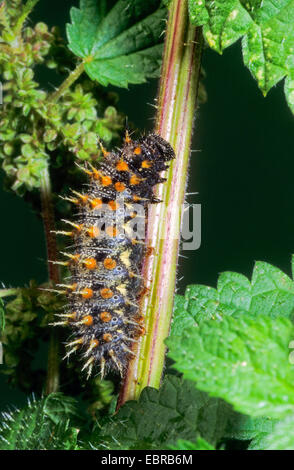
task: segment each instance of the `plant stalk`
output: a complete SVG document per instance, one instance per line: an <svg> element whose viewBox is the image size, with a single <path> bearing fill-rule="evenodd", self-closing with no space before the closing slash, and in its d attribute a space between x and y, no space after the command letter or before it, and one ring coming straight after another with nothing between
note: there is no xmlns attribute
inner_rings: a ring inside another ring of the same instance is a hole
<svg viewBox="0 0 294 470"><path fill-rule="evenodd" d="M171 144L175 151L176 157L166 174L167 182L157 186L155 194L163 201L149 208L146 235L147 246L152 248L151 254L145 258L142 273L147 293L141 300L141 312L145 318L146 334L141 340L136 351L136 356L130 363L121 390L118 402L118 409L126 400L137 399L145 386L159 388L163 371L166 348L164 342L169 333L172 313L180 237L182 213L186 186L190 149L200 72L202 45L202 35L201 28L195 28L189 22L187 0L173 0L170 7L165 42L165 46L159 92L155 132L159 134Z"/></svg>
<svg viewBox="0 0 294 470"><path fill-rule="evenodd" d="M15 27L14 28L14 32L15 36L20 36L23 25L26 20L28 16L31 12L39 0L28 0L25 5L22 6L22 12L16 23Z"/></svg>
<svg viewBox="0 0 294 470"><path fill-rule="evenodd" d="M59 99L65 92L80 76L84 71L85 63L85 61L81 61L77 66L68 76L63 82L58 89L49 96L49 100L52 102L57 102Z"/></svg>
<svg viewBox="0 0 294 470"><path fill-rule="evenodd" d="M42 212L47 250L47 259L53 261L57 261L57 246L55 233L51 232L55 230L55 223L53 206L52 201L51 187L48 166L42 175L41 184L41 194ZM45 393L49 394L57 391L59 387L59 333L57 328L52 328L50 334L48 358L47 378L46 382ZM49 281L55 284L60 283L60 274L58 265L48 262Z"/></svg>
<svg viewBox="0 0 294 470"><path fill-rule="evenodd" d="M13 296L17 295L21 290L20 288L9 288L5 289L0 289L0 298L4 297Z"/></svg>

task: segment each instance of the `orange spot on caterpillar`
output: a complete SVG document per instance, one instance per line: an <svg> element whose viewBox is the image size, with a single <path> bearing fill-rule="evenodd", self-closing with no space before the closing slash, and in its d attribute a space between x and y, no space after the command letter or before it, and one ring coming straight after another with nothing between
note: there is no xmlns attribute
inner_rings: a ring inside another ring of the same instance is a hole
<svg viewBox="0 0 294 470"><path fill-rule="evenodd" d="M91 326L93 323L93 317L90 315L86 315L88 316L83 317L82 322L87 326Z"/></svg>
<svg viewBox="0 0 294 470"><path fill-rule="evenodd" d="M102 204L102 199L97 199L99 198L91 200L90 201L90 202L92 209L100 208L101 207L103 203Z"/></svg>
<svg viewBox="0 0 294 470"><path fill-rule="evenodd" d="M112 319L112 315L108 312L107 311L103 311L102 313L101 311L100 318L102 322L108 322Z"/></svg>
<svg viewBox="0 0 294 470"><path fill-rule="evenodd" d="M102 176L101 178L101 182L102 186L108 186L112 184L112 178L109 176Z"/></svg>
<svg viewBox="0 0 294 470"><path fill-rule="evenodd" d="M83 298L88 299L93 297L93 290L90 288L86 288L88 287L84 288L81 292L80 290L80 294L81 294Z"/></svg>
<svg viewBox="0 0 294 470"><path fill-rule="evenodd" d="M106 342L110 342L112 339L112 335L109 333L105 333L103 336L103 340Z"/></svg>
<svg viewBox="0 0 294 470"><path fill-rule="evenodd" d="M108 207L111 209L109 210L113 210L114 211L118 209L119 205L116 201L113 200L108 202Z"/></svg>
<svg viewBox="0 0 294 470"><path fill-rule="evenodd" d="M83 263L86 267L88 269L92 270L96 268L97 267L97 263L95 259L96 258L88 258L84 260L83 259Z"/></svg>
<svg viewBox="0 0 294 470"><path fill-rule="evenodd" d="M122 160L120 160L116 165L116 169L119 171L129 171L129 168L127 162L126 162Z"/></svg>
<svg viewBox="0 0 294 470"><path fill-rule="evenodd" d="M114 185L114 186L116 190L116 191L120 192L124 191L126 187L124 183L122 182L116 182Z"/></svg>
<svg viewBox="0 0 294 470"><path fill-rule="evenodd" d="M99 236L100 232L99 228L95 226L92 226L87 229L87 233L91 238L95 238Z"/></svg>
<svg viewBox="0 0 294 470"><path fill-rule="evenodd" d="M140 201L141 199L142 198L137 195L133 195L133 201L136 202Z"/></svg>
<svg viewBox="0 0 294 470"><path fill-rule="evenodd" d="M111 258L105 258L104 263L103 263L105 268L109 270L111 270L115 268L117 264L115 260Z"/></svg>
<svg viewBox="0 0 294 470"><path fill-rule="evenodd" d="M136 155L140 155L142 152L141 148L139 146L134 149L134 154Z"/></svg>
<svg viewBox="0 0 294 470"><path fill-rule="evenodd" d="M91 348L94 348L98 346L99 345L99 341L96 339L92 339L94 340L91 340L90 344Z"/></svg>
<svg viewBox="0 0 294 470"><path fill-rule="evenodd" d="M103 288L100 290L100 294L102 298L107 299L111 298L113 295L113 291L112 293L111 289L107 288Z"/></svg>
<svg viewBox="0 0 294 470"><path fill-rule="evenodd" d="M130 178L130 185L135 185L139 184L142 180L142 178L141 178L134 174L134 176L133 174Z"/></svg>
<svg viewBox="0 0 294 470"><path fill-rule="evenodd" d="M142 160L141 167L147 169L151 167L152 166L152 162L147 160L144 160L143 162Z"/></svg>

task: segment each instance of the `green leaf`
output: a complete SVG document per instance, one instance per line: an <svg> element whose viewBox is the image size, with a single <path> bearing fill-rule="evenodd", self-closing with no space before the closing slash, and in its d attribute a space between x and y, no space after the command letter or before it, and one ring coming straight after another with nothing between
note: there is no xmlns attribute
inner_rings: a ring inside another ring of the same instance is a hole
<svg viewBox="0 0 294 470"><path fill-rule="evenodd" d="M245 440L260 439L272 431L276 421L268 417L253 417L245 415L238 413L233 413L229 418L225 437L228 439Z"/></svg>
<svg viewBox="0 0 294 470"><path fill-rule="evenodd" d="M46 415L53 423L58 424L62 417L73 418L80 418L76 408L76 400L71 397L66 396L59 392L49 394L44 401L43 411Z"/></svg>
<svg viewBox="0 0 294 470"><path fill-rule="evenodd" d="M94 61L86 65L85 69L89 76L93 80L97 80L101 85L106 86L109 84L126 88L130 84L140 84L146 82L146 78L155 78L159 77L163 46L160 44L129 55L119 56L112 59Z"/></svg>
<svg viewBox="0 0 294 470"><path fill-rule="evenodd" d="M294 416L292 415L287 417L283 420L276 423L271 433L265 435L260 438L254 439L251 443L249 447L250 450L294 450Z"/></svg>
<svg viewBox="0 0 294 470"><path fill-rule="evenodd" d="M195 389L194 385L175 376L167 376L160 390L148 387L143 390L138 402L131 401L122 406L117 414L101 422L93 434L97 437L95 442L91 441L91 446L103 449L161 449L176 443L178 439L195 440L199 434L214 445L220 438L224 432L230 410L228 406L220 400L208 397L208 395Z"/></svg>
<svg viewBox="0 0 294 470"><path fill-rule="evenodd" d="M171 335L180 335L183 329L189 326L193 327L198 326L194 319L193 315L188 309L188 300L183 296L179 295L175 295L174 304L173 314L173 318L171 328Z"/></svg>
<svg viewBox="0 0 294 470"><path fill-rule="evenodd" d="M224 399L233 405L236 410L242 413L254 416L268 416L275 419L279 419L294 411L294 367L289 360L289 345L294 336L294 327L290 320L283 318L277 318L273 320L266 315L260 315L254 318L249 316L227 317L218 323L210 320L202 322L198 328L184 330L182 336L174 336L168 339L169 355L175 362L174 367L183 374L184 378L196 381L197 388Z"/></svg>
<svg viewBox="0 0 294 470"><path fill-rule="evenodd" d="M212 2L208 0L189 0L189 8L191 20L195 25L203 25L204 35L210 47L220 53L226 48L243 36L242 42L243 60L256 80L264 95L278 82L283 78L287 77L285 84L285 92L288 103L294 113L294 62L293 58L294 44L294 0L281 0L277 1L267 0L250 0L246 1L236 0L219 0Z"/></svg>
<svg viewBox="0 0 294 470"><path fill-rule="evenodd" d="M91 79L96 80L104 86L111 84L123 87L127 87L129 83L136 84L145 82L147 78L151 78L159 76L162 52L162 35L166 10L161 4L160 0L135 0L131 2L124 0L118 0L112 8L108 10L109 2L93 0L80 0L80 9L71 8L71 19L72 23L67 25L67 35L71 51L85 61L85 69Z"/></svg>
<svg viewBox="0 0 294 470"><path fill-rule="evenodd" d="M190 18L193 24L197 25L204 25L203 31L206 39L210 47L220 53L227 47L232 44L242 36L248 29L252 21L250 16L239 0L218 0L214 2L207 0L189 0L189 8ZM248 4L252 2L249 0Z"/></svg>
<svg viewBox="0 0 294 470"><path fill-rule="evenodd" d="M64 396L60 393L56 394L52 394L47 397L37 401L33 400L28 402L28 406L21 410L16 410L12 412L2 412L2 423L0 427L0 450L49 450L76 449L76 443L78 430L70 426L70 418L73 412L73 399Z"/></svg>
<svg viewBox="0 0 294 470"><path fill-rule="evenodd" d="M196 441L196 443L191 442L186 440L181 440L183 439L178 440L176 445L168 447L171 449L176 450L215 450L214 447L210 445L207 441L202 438L199 437Z"/></svg>
<svg viewBox="0 0 294 470"><path fill-rule="evenodd" d="M177 296L174 311L174 318L171 331L171 335L178 335L187 325L187 321L191 328L196 325L207 319L220 320L224 317L229 316L237 316L248 314L255 316L267 314L270 318L283 317L291 317L294 310L294 282L285 274L277 268L265 262L257 262L254 268L251 282L244 276L240 274L232 272L225 272L220 275L217 285L217 289L200 285L194 285L188 286L185 293L185 297Z"/></svg>

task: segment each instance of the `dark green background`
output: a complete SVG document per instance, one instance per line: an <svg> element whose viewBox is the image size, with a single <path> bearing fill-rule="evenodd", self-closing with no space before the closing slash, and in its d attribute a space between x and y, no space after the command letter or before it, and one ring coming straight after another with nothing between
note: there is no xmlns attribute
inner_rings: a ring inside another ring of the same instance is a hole
<svg viewBox="0 0 294 470"><path fill-rule="evenodd" d="M225 270L237 271L250 277L255 260L263 260L273 264L290 274L290 258L294 248L294 219L293 215L294 203L293 179L294 165L294 118L286 104L282 82L270 92L267 98L263 98L248 70L243 66L239 42L220 56L207 49L204 54L203 64L206 74L205 85L209 100L197 110L192 148L201 151L191 154L188 191L198 191L199 195L189 197L190 203L202 203L202 243L200 249L194 252L183 252L189 259L181 258L178 277L185 276L178 284L178 292L183 293L185 286L190 283L201 283L215 286L218 274ZM1 254L0 281L6 286L22 286L32 279L42 282L46 279L45 248L41 221L24 201L11 193L1 192ZM157 90L157 81L145 85L132 87L128 90L117 90L120 95L119 107L137 127L143 130L152 130L154 110L149 104L154 102ZM79 4L70 0L45 2L41 0L31 18L32 22L43 20L51 25L57 24L63 27L69 17L68 13L70 6ZM8 389L0 374L0 409L10 402L21 403L24 399L23 394ZM43 78L46 82L55 83L51 76Z"/></svg>

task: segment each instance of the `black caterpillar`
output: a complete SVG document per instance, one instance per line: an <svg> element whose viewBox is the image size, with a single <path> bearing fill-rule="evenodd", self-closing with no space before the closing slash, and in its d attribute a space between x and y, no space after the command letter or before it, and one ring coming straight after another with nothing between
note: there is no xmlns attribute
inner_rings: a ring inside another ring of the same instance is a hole
<svg viewBox="0 0 294 470"><path fill-rule="evenodd" d="M153 195L153 186L166 180L159 175L168 168L167 162L175 157L174 152L169 143L154 133L133 142L127 132L123 149L107 153L102 147L104 158L99 167L95 168L89 164L83 169L89 176L88 190L84 193L73 192L73 197L64 198L77 205L78 209L76 222L65 221L73 228L68 232L56 232L73 237L73 249L68 253L64 253L69 260L59 263L69 266L72 282L68 285L61 284L68 299L68 304L65 313L61 314L62 320L54 324L70 325L73 336L67 344L67 357L79 349L84 362L82 370L86 370L89 378L94 366L99 365L102 378L109 369L116 370L123 376L132 353L132 345L144 332L144 320L140 315L139 302L144 286L140 275L143 257L146 253L144 226L148 204L161 202ZM143 233L134 229L141 225L143 220Z"/></svg>

